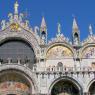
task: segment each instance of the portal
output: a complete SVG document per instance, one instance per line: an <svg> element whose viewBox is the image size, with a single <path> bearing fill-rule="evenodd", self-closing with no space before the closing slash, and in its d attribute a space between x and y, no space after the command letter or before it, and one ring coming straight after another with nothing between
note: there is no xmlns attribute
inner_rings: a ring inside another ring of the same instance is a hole
<svg viewBox="0 0 95 95"><path fill-rule="evenodd" d="M19 72L14 70L7 70L9 71L2 72L2 73L0 77L0 95L30 95L32 93L32 89L30 83L25 76L21 75L23 74Z"/></svg>
<svg viewBox="0 0 95 95"><path fill-rule="evenodd" d="M89 94L91 95L95 95L95 82L93 82L89 89Z"/></svg>
<svg viewBox="0 0 95 95"><path fill-rule="evenodd" d="M80 95L79 92L79 90L77 86L71 82L67 80L62 80L58 82L54 85L54 86L51 92L51 95Z"/></svg>

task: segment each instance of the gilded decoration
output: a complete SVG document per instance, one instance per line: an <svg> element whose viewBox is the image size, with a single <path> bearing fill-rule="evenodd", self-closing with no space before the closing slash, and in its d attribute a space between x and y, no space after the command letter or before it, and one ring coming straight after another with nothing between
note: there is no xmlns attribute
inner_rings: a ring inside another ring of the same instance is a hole
<svg viewBox="0 0 95 95"><path fill-rule="evenodd" d="M82 58L94 58L95 56L95 46L91 46L93 47L89 47L84 50L82 54Z"/></svg>
<svg viewBox="0 0 95 95"><path fill-rule="evenodd" d="M10 27L12 31L18 31L19 29L19 25L17 23L13 23L13 25L12 23Z"/></svg>
<svg viewBox="0 0 95 95"><path fill-rule="evenodd" d="M72 57L73 55L73 54L70 49L66 48L68 47L60 46L61 45L57 46L56 46L50 49L47 54L47 59L59 59L63 58Z"/></svg>

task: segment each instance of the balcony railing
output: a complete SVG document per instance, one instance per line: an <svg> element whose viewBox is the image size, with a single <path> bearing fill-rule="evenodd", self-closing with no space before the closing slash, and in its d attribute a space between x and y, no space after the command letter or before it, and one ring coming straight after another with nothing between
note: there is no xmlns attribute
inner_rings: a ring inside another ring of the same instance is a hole
<svg viewBox="0 0 95 95"><path fill-rule="evenodd" d="M54 72L58 71L56 72L75 72L88 71L95 71L95 68L87 66L88 67L63 67L53 66L55 67L50 67L46 68L46 71Z"/></svg>
<svg viewBox="0 0 95 95"><path fill-rule="evenodd" d="M19 58L14 60L14 59L9 58L7 59L0 59L0 65L21 65L27 67L31 68L29 69L33 69L33 68L37 66L33 63L31 63L33 62L27 59L19 59ZM30 65L31 65L32 66L30 66Z"/></svg>
<svg viewBox="0 0 95 95"><path fill-rule="evenodd" d="M52 66L41 68L43 67L37 67L37 64L32 63L26 60L22 61L22 59L18 59L13 61L11 58L6 59L8 60L5 59L5 60L0 59L0 65L8 65L6 64L11 65L11 64L16 65L22 65L26 67L28 67L33 70L34 72L39 71L53 72L75 72L88 71L88 72L91 71L95 71L95 67L85 66L87 67L75 67L77 66L73 67L59 66ZM31 63L32 67L33 68L30 68L29 64L30 65Z"/></svg>

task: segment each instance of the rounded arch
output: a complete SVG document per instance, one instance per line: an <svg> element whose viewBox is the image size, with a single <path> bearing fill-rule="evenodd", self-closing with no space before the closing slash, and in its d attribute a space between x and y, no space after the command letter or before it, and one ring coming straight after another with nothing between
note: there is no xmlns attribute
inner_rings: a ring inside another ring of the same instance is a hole
<svg viewBox="0 0 95 95"><path fill-rule="evenodd" d="M37 62L37 58L35 53L34 48L31 44L30 42L25 39L18 37L11 37L3 39L0 43L0 50L1 54L0 55L0 59L2 62L1 61L2 65L4 63L8 63L8 60L13 63L17 63L18 61L22 64L25 65L23 64L27 64L27 66L31 68L32 69L33 69L33 65Z"/></svg>
<svg viewBox="0 0 95 95"><path fill-rule="evenodd" d="M94 82L95 84L95 79L92 79L88 84L86 90L87 88L87 92L89 92L90 88L93 84Z"/></svg>
<svg viewBox="0 0 95 95"><path fill-rule="evenodd" d="M58 62L57 65L57 70L59 71L63 71L63 63L62 62Z"/></svg>
<svg viewBox="0 0 95 95"><path fill-rule="evenodd" d="M46 50L46 55L47 53L52 47L60 45L66 47L71 50L74 55L74 51L73 47L70 47L72 46L66 43L54 43L50 45L49 45Z"/></svg>
<svg viewBox="0 0 95 95"><path fill-rule="evenodd" d="M15 40L25 42L27 44L32 48L33 48L34 52L35 52L34 46L26 39L21 37L7 37L3 39L0 41L0 44L3 44L5 42L14 40L17 41Z"/></svg>
<svg viewBox="0 0 95 95"><path fill-rule="evenodd" d="M75 52L73 48L74 47L70 47L72 46L66 43L54 43L50 45L49 45L46 50L46 56L47 56L49 49L50 51L53 47L60 46L64 47L70 50L72 54L73 58L75 56Z"/></svg>
<svg viewBox="0 0 95 95"><path fill-rule="evenodd" d="M83 46L80 50L79 53L79 57L82 58L83 58L83 53L87 48L91 47L95 47L95 44L93 43L88 43L84 45Z"/></svg>
<svg viewBox="0 0 95 95"><path fill-rule="evenodd" d="M63 67L63 63L62 62L58 62L57 65L59 67Z"/></svg>
<svg viewBox="0 0 95 95"><path fill-rule="evenodd" d="M23 29L21 30L23 31L17 32L10 32L10 30L8 29L5 30L0 33L0 42L2 42L9 39L15 39L13 38L21 39L29 44L30 44L33 49L35 53L36 58L37 58L39 53L40 49L38 42L36 38L33 34L33 33L27 31Z"/></svg>
<svg viewBox="0 0 95 95"><path fill-rule="evenodd" d="M0 77L2 75L3 72L3 76L5 74L5 71L7 75L9 75L7 74L9 71L11 74L16 74L16 75L19 75L22 76L25 79L24 84L26 80L26 83L28 83L28 86L30 86L31 87L30 91L32 90L33 92L30 92L34 94L38 94L39 93L38 86L37 86L37 81L36 81L37 80L36 77L33 75L32 71L28 68L20 65L2 65L0 66ZM27 68L27 69L26 68ZM7 71L7 72L6 72Z"/></svg>
<svg viewBox="0 0 95 95"><path fill-rule="evenodd" d="M83 93L82 86L74 79L70 77L65 76L63 77L57 78L57 79L53 81L51 85L49 86L49 90L48 91L49 95L51 95L52 90L55 85L59 82L62 81L66 81L71 82L75 87L76 85L76 87L79 91L79 95L81 95Z"/></svg>
<svg viewBox="0 0 95 95"><path fill-rule="evenodd" d="M31 44L32 43L27 40L27 39L20 37L7 37L5 38L0 41L0 45L1 45L9 41L13 41L11 40L15 41L19 41L23 42L29 46L30 48L31 46L31 50L32 48L36 58L36 54L35 47Z"/></svg>

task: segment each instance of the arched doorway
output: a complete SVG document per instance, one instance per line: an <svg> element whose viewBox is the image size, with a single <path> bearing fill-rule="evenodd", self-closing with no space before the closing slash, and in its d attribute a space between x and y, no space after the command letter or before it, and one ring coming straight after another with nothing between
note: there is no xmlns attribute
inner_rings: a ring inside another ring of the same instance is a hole
<svg viewBox="0 0 95 95"><path fill-rule="evenodd" d="M82 95L79 93L81 93L79 89L76 85L76 83L75 85L72 81L66 80L63 79L63 80L58 81L53 87L51 91L51 95Z"/></svg>
<svg viewBox="0 0 95 95"><path fill-rule="evenodd" d="M95 80L91 85L88 92L89 92L89 95L95 95Z"/></svg>
<svg viewBox="0 0 95 95"><path fill-rule="evenodd" d="M32 89L33 85L30 85L33 83L30 83L30 81L27 76L26 76L18 71L14 70L5 70L7 71L2 71L0 74L0 95L31 95L32 93Z"/></svg>

